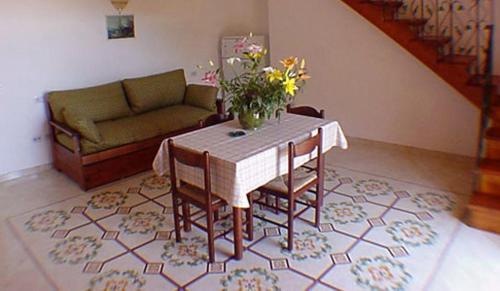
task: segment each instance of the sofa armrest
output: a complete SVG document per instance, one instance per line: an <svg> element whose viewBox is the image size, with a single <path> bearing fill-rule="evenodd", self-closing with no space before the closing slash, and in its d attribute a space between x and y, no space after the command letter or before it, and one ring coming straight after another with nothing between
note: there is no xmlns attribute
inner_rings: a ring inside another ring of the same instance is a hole
<svg viewBox="0 0 500 291"><path fill-rule="evenodd" d="M80 153L80 146L81 134L67 126L66 125L56 121L49 121L50 126L54 129L56 129L62 132L72 138L73 144L73 146L75 153ZM54 135L54 140L55 138L55 133Z"/></svg>

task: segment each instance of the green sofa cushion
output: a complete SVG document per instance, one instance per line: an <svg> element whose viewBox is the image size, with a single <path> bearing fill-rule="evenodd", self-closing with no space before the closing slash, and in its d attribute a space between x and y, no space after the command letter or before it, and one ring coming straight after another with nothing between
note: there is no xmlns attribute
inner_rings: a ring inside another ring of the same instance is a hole
<svg viewBox="0 0 500 291"><path fill-rule="evenodd" d="M84 155L99 152L105 150L110 148L102 144L97 144L90 141L84 138L82 138L80 144L81 150ZM73 151L74 150L73 146L73 142L71 138L67 135L63 133L58 133L56 136L56 140L65 147Z"/></svg>
<svg viewBox="0 0 500 291"><path fill-rule="evenodd" d="M65 123L62 111L65 108L78 110L88 118L96 122L120 118L127 116L131 113L120 82L115 82L109 84L88 88L64 91L56 91L48 94L48 100L54 119L59 122Z"/></svg>
<svg viewBox="0 0 500 291"><path fill-rule="evenodd" d="M167 106L181 104L184 98L186 87L186 82L183 69L170 72L139 78L123 80L124 86L128 99L133 111L136 113L141 113L161 108Z"/></svg>
<svg viewBox="0 0 500 291"><path fill-rule="evenodd" d="M202 108L211 111L216 111L216 102L218 90L216 87L200 85L196 85L192 84L187 86L186 93L184 101L185 104L190 105Z"/></svg>
<svg viewBox="0 0 500 291"><path fill-rule="evenodd" d="M215 112L202 109L197 107L185 105L176 105L145 113L120 119L96 123L97 128L102 137L101 142L95 143L85 138L81 140L81 150L84 155L101 151L126 144L142 141L146 139L168 134L174 131L181 130L198 124L199 120L203 120ZM60 134L56 136L58 141L66 147L73 150L72 142L71 138Z"/></svg>
<svg viewBox="0 0 500 291"><path fill-rule="evenodd" d="M98 130L94 121L82 114L77 110L65 108L63 111L63 115L66 122L68 126L77 131L85 138L93 142L98 143L102 140L102 138Z"/></svg>

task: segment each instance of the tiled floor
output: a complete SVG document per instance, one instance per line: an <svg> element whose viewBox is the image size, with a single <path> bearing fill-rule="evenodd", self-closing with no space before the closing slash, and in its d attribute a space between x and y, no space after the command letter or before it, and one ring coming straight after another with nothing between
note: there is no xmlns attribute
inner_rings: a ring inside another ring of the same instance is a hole
<svg viewBox="0 0 500 291"><path fill-rule="evenodd" d="M231 235L217 241L217 264L206 267L203 234L196 231L186 236L186 245L172 244L168 239L171 228L170 200L164 189L148 182L148 173L83 194L74 184L55 171L47 171L40 174L0 184L0 285L2 290L50 290L56 287L66 290L78 290L92 287L96 289L114 279L114 284L129 283L128 287L141 287L150 290L186 285L188 289L231 289L236 286L252 287L256 283L264 287L298 290L313 286L315 290L327 289L332 286L346 290L360 290L383 286L393 291L399 287L410 290L493 290L499 283L497 276L500 272L500 236L472 229L455 219L461 213L472 183L473 160L467 158L360 140L352 140L348 151L335 150L328 155L328 164L334 167L325 186L330 192L326 200L322 226L318 231L306 222L311 219L313 211L307 209L297 224L296 251L290 254L279 248L285 231L257 218L256 240L252 243L244 242L248 249L242 262L226 261L232 250ZM271 221L282 221L284 217L276 216L265 210L256 210L257 214ZM118 200L120 208L110 205L108 210L102 203ZM40 213L57 218L56 220L41 220ZM67 246L86 246L76 253ZM145 219L150 222L148 228L136 223ZM43 227L42 221L52 221L52 227ZM419 236L408 235L408 231L417 231ZM60 231L74 228L71 234ZM125 193L126 200L119 194L113 192ZM194 246L202 251L192 252ZM65 226L55 227L63 221ZM136 205L132 210L126 207Z"/></svg>

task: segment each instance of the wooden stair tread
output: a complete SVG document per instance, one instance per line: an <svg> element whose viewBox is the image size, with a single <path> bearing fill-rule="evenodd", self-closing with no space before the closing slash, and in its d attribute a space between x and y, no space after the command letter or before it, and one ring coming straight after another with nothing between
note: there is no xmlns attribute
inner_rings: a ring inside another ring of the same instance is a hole
<svg viewBox="0 0 500 291"><path fill-rule="evenodd" d="M470 84L468 85L479 86L483 86L484 84L485 83L482 75L474 74L470 79L468 83ZM500 86L500 75L492 75L492 84L495 86Z"/></svg>
<svg viewBox="0 0 500 291"><path fill-rule="evenodd" d="M500 160L484 159L480 162L480 166L479 167L481 172L486 172L500 175Z"/></svg>
<svg viewBox="0 0 500 291"><path fill-rule="evenodd" d="M418 39L424 42L428 43L434 46L442 46L447 44L451 41L451 37L441 36L423 36Z"/></svg>
<svg viewBox="0 0 500 291"><path fill-rule="evenodd" d="M453 64L464 64L468 65L476 61L476 56L468 55L450 54L452 55L447 55L443 57L440 61L441 61Z"/></svg>
<svg viewBox="0 0 500 291"><path fill-rule="evenodd" d="M429 19L427 18L416 18L406 19L402 18L404 19L396 19L395 21L411 26L423 26L427 23Z"/></svg>
<svg viewBox="0 0 500 291"><path fill-rule="evenodd" d="M370 0L372 1L367 1L367 2L376 6L379 6L388 8L392 8L397 9L404 5L402 1L392 0L386 1L388 0Z"/></svg>
<svg viewBox="0 0 500 291"><path fill-rule="evenodd" d="M479 208L492 209L498 211L500 211L500 196L491 195L486 193L477 192L475 193L474 193L469 202L469 207Z"/></svg>
<svg viewBox="0 0 500 291"><path fill-rule="evenodd" d="M486 138L491 139L500 140L500 127L491 127L486 130Z"/></svg>

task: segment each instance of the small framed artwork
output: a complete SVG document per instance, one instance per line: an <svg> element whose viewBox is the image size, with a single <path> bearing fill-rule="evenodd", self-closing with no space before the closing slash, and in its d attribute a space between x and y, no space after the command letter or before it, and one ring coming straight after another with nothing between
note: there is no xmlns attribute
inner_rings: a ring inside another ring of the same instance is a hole
<svg viewBox="0 0 500 291"><path fill-rule="evenodd" d="M111 16L106 16L107 29L108 39L135 38L134 15L113 15Z"/></svg>

